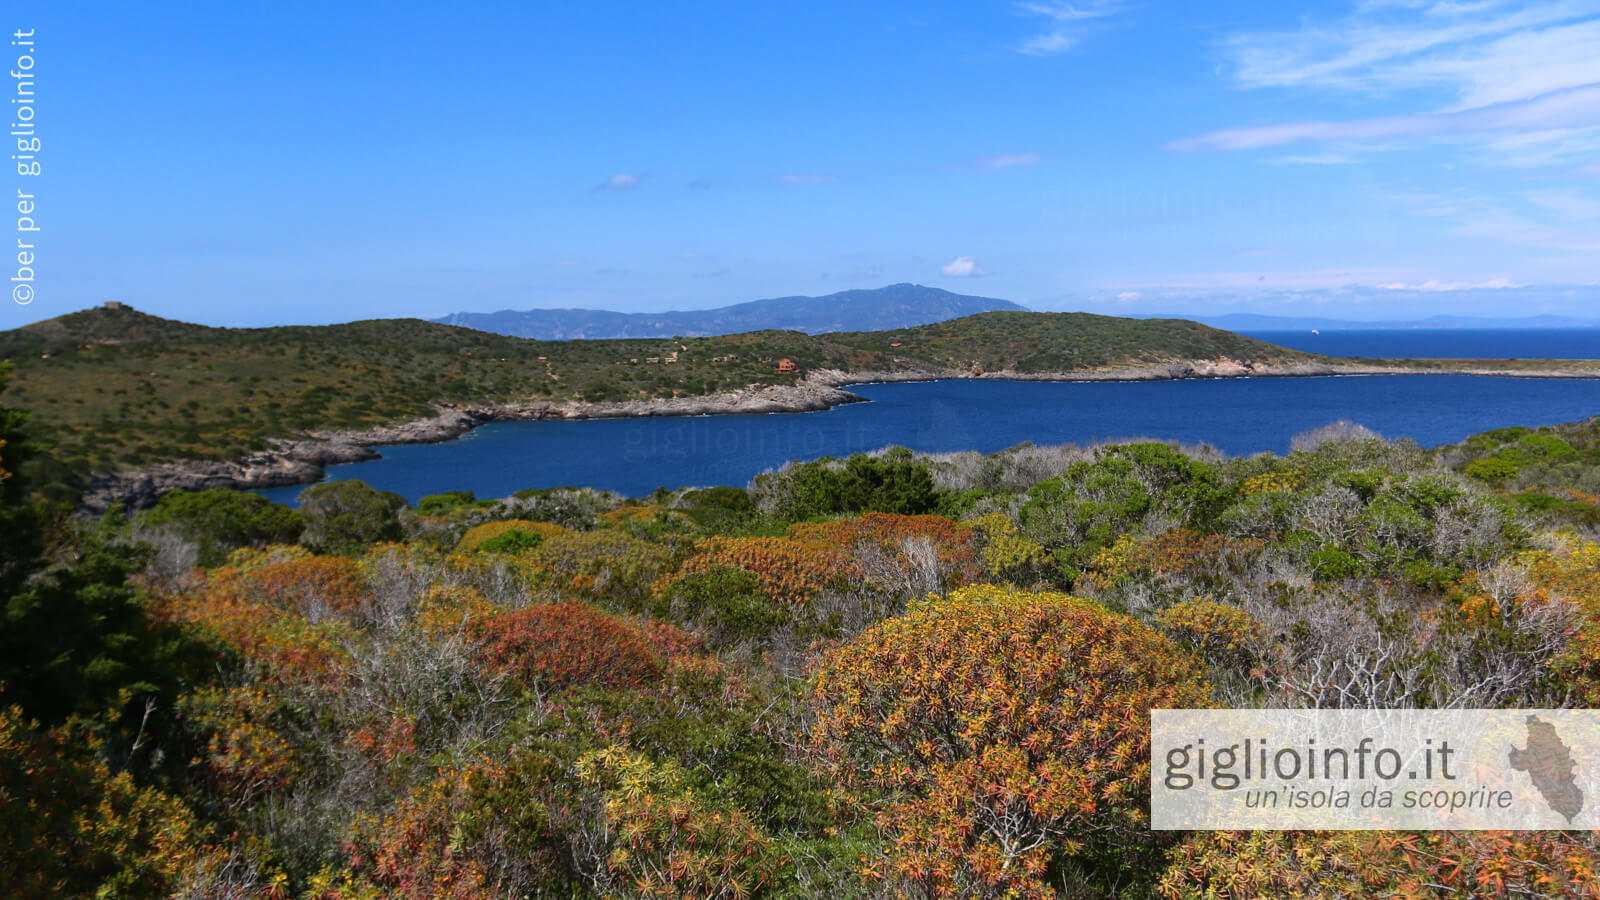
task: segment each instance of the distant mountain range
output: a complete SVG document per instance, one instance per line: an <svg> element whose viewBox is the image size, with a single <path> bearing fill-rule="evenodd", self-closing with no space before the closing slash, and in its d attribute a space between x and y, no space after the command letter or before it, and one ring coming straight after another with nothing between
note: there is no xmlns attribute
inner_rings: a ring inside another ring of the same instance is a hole
<svg viewBox="0 0 1600 900"><path fill-rule="evenodd" d="M901 329L950 320L982 312L1002 310L1019 311L1026 308L1006 300L956 294L941 289L905 283L874 289L849 290L818 297L795 296L752 301L714 309L640 313L580 309L505 310L492 313L456 313L432 321L506 335L544 340L642 338L713 336L772 329L792 330L810 334Z"/></svg>
<svg viewBox="0 0 1600 900"><path fill-rule="evenodd" d="M1200 315L1159 313L1155 314L1130 314L1131 318L1182 318L1237 332L1254 332L1310 330L1487 329L1600 328L1600 320L1551 315L1511 318L1501 318L1437 315L1422 319L1401 321L1363 321L1310 317L1289 317L1253 314Z"/></svg>

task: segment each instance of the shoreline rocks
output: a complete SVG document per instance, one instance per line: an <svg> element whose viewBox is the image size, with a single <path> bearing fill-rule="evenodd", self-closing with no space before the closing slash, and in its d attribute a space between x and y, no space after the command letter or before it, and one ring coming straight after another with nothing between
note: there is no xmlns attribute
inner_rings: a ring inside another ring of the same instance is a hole
<svg viewBox="0 0 1600 900"><path fill-rule="evenodd" d="M1396 366L1313 362L1272 364L1226 358L1189 360L1143 366L1120 366L1085 372L1059 373L1023 373L1007 370L960 369L859 372L825 369L812 371L794 385L766 385L702 396L603 402L551 401L499 404L441 404L434 416L399 424L354 430L312 432L305 440L274 440L269 448L232 461L170 461L134 471L93 475L80 502L80 512L99 514L114 507L148 508L168 491L224 487L249 490L315 483L323 479L326 466L381 458L374 446L446 442L460 437L480 425L496 421L788 413L821 411L866 399L843 388L857 384L944 380L948 379L1087 382L1175 380L1201 378L1302 377L1393 374L1540 377L1597 377L1594 371L1558 370L1420 369Z"/></svg>

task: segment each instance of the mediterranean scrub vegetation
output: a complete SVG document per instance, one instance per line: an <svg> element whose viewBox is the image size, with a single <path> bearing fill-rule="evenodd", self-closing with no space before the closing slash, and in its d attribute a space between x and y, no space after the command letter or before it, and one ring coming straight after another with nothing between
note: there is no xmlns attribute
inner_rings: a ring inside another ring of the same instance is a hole
<svg viewBox="0 0 1600 900"><path fill-rule="evenodd" d="M83 521L46 504L27 481L33 423L9 409L0 412L0 575L6 616L0 642L0 890L7 897L227 898L916 897L1600 897L1600 851L1590 833L1168 833L1148 829L1148 711L1154 707L1591 705L1600 700L1600 423L1493 432L1435 451L1336 429L1288 454L1241 459L1151 441L922 457L903 450L790 465L741 488L664 491L643 499L572 487L489 499L458 491L407 503L354 481L308 488L298 511L225 490L166 497L150 511Z"/></svg>
<svg viewBox="0 0 1600 900"><path fill-rule="evenodd" d="M1000 371L1051 372L1224 356L1266 362L1301 362L1310 356L1188 321L1123 319L1098 315L998 312L893 332L856 332L815 335L780 330L676 339L536 341L411 319L375 320L333 325L238 329L216 328L162 319L128 308L84 310L0 333L0 359L16 366L4 403L49 414L35 423L35 438L52 440L58 450L29 464L35 487L72 502L94 474L172 460L238 459L282 441L340 429L364 429L431 416L443 405L555 405L660 399L791 385L818 369L860 372ZM782 358L795 363L793 371L779 371Z"/></svg>

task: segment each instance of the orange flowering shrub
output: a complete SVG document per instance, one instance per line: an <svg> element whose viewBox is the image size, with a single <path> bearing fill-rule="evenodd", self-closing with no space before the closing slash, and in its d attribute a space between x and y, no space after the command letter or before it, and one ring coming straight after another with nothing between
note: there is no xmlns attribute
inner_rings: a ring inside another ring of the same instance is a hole
<svg viewBox="0 0 1600 900"><path fill-rule="evenodd" d="M635 687L657 680L663 671L649 640L638 628L620 619L580 603L570 601L537 605L491 617L477 623L483 658L488 666L514 675L527 684L554 690L581 682L614 687Z"/></svg>
<svg viewBox="0 0 1600 900"><path fill-rule="evenodd" d="M1052 897L1047 871L1085 852L1089 835L1117 834L1125 845L1143 840L1149 777L1149 709L1200 706L1210 702L1198 663L1152 629L1085 600L1060 594L1015 592L983 585L913 605L905 615L882 623L819 659L809 680L808 698L817 718L808 742L829 771L849 787L888 795L880 823L892 838L888 859L872 873L897 879L918 895Z"/></svg>
<svg viewBox="0 0 1600 900"><path fill-rule="evenodd" d="M1237 668L1247 666L1256 653L1255 647L1266 635L1266 628L1248 613L1234 606L1207 600L1179 602L1157 616L1157 624L1181 644L1192 648L1214 666Z"/></svg>
<svg viewBox="0 0 1600 900"><path fill-rule="evenodd" d="M1243 900L1260 897L1373 897L1428 898L1445 896L1571 898L1600 898L1600 882L1594 836L1584 833L1548 832L1255 832L1197 832L1173 850L1157 890L1165 900Z"/></svg>
<svg viewBox="0 0 1600 900"><path fill-rule="evenodd" d="M788 528L789 535L795 539L847 547L864 542L875 544L886 550L895 550L908 538L925 538L931 540L939 550L941 560L960 565L970 564L974 557L975 533L969 525L936 515L906 515L872 512L855 518L817 523L797 523Z"/></svg>
<svg viewBox="0 0 1600 900"><path fill-rule="evenodd" d="M1578 628L1567 647L1553 662L1553 669L1573 691L1573 704L1590 707L1600 706L1600 545L1590 541L1568 540L1554 551L1523 554L1522 560L1535 583L1551 594L1567 598L1577 605L1579 612Z"/></svg>
<svg viewBox="0 0 1600 900"><path fill-rule="evenodd" d="M338 556L310 556L305 558L267 564L246 574L241 587L251 595L318 622L327 616L352 617L362 612L369 603L369 596L362 583L360 564L355 560Z"/></svg>
<svg viewBox="0 0 1600 900"><path fill-rule="evenodd" d="M302 615L248 598L238 573L225 569L210 574L203 588L159 599L151 611L158 619L189 623L236 652L264 679L276 682L316 683L331 687L341 682L346 653L343 646L351 631L351 625L336 619L313 623Z"/></svg>
<svg viewBox="0 0 1600 900"><path fill-rule="evenodd" d="M664 510L658 505L632 505L621 507L598 515L599 522L605 525L642 525L651 523L664 516L667 521L687 523L694 521L685 513L678 510Z"/></svg>
<svg viewBox="0 0 1600 900"><path fill-rule="evenodd" d="M461 585L441 585L429 589L418 604L413 621L426 634L436 639L444 638L471 627L476 623L504 612L503 608L492 603L477 588Z"/></svg>
<svg viewBox="0 0 1600 900"><path fill-rule="evenodd" d="M273 725L278 703L268 694L255 685L226 688L207 687L185 696L181 702L180 713L188 724L188 730L207 741L203 755L193 761L206 772L212 791L226 799L230 806L241 807L262 795L288 786L295 774L295 762L292 750Z"/></svg>
<svg viewBox="0 0 1600 900"><path fill-rule="evenodd" d="M803 608L836 581L859 578L859 572L841 547L826 542L773 537L717 537L707 542L697 554L686 560L674 576L657 585L657 592L665 592L677 578L721 568L741 569L756 576L763 594L770 600L796 608Z"/></svg>
<svg viewBox="0 0 1600 900"><path fill-rule="evenodd" d="M470 529L463 535L456 548L457 553L468 553L476 551L484 542L512 531L522 531L539 535L547 540L557 536L571 533L568 529L558 524L517 519L511 519L484 523Z"/></svg>

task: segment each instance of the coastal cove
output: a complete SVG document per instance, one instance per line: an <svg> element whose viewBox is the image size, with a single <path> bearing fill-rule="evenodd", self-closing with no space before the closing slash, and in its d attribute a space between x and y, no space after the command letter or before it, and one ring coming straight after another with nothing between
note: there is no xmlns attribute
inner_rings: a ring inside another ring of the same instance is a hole
<svg viewBox="0 0 1600 900"><path fill-rule="evenodd" d="M1473 433L1504 426L1572 421L1600 414L1600 380L1449 375L1354 375L1325 377L1197 379L1133 382L954 380L853 384L847 390L865 400L815 412L497 421L480 425L457 440L380 447L380 459L327 466L329 480L356 478L414 500L446 490L472 490L482 497L502 496L521 489L584 484L638 497L660 487L743 485L753 476L787 461L864 452L893 444L924 452L995 451L1028 440L1041 444L1146 437L1210 444L1227 453L1287 452L1292 435L1340 419L1352 419L1390 438L1409 438L1427 446L1458 441ZM271 499L292 504L304 485L297 484L258 491Z"/></svg>

